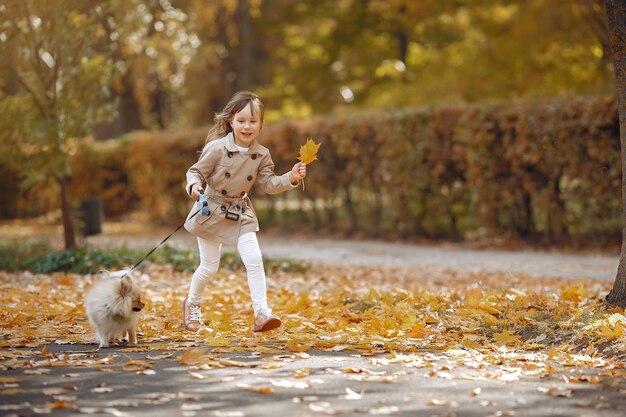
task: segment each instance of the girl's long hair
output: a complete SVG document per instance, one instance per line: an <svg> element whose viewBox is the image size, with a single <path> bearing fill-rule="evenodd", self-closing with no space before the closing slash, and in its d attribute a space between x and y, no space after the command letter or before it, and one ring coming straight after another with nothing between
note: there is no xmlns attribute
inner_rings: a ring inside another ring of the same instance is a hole
<svg viewBox="0 0 626 417"><path fill-rule="evenodd" d="M239 91L233 95L233 96L221 112L215 115L215 122L213 126L209 131L206 139L206 143L212 140L225 136L232 131L231 122L235 114L239 112L249 104L251 105L252 114L256 115L257 110L259 112L258 116L263 126L264 110L264 106L263 104L257 95L249 91Z"/></svg>

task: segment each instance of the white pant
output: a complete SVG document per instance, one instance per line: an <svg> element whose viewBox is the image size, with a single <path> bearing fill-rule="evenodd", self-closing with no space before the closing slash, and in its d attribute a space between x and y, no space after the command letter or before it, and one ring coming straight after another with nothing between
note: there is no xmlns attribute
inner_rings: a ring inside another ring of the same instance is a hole
<svg viewBox="0 0 626 417"><path fill-rule="evenodd" d="M266 295L266 283L264 267L261 252L255 232L249 232L239 237L237 244L237 249L247 271L248 285L250 290L253 307L255 314L259 311L268 309ZM193 274L189 290L188 298L191 303L197 305L201 303L204 290L209 282L214 276L218 270L220 261L221 251L221 244L213 242L197 237L200 257L200 264Z"/></svg>

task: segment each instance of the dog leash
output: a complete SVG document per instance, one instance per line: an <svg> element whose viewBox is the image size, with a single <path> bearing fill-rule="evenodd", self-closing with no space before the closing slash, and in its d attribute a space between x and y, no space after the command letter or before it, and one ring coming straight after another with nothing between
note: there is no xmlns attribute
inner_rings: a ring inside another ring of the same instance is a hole
<svg viewBox="0 0 626 417"><path fill-rule="evenodd" d="M165 238L156 246L151 250L139 261L126 272L121 278L123 278L127 276L133 271L144 261L157 249L186 224L186 222L190 220L202 211L202 215L207 215L208 211L208 205L205 198L203 199L201 198L198 202L201 207L176 228L176 229Z"/></svg>

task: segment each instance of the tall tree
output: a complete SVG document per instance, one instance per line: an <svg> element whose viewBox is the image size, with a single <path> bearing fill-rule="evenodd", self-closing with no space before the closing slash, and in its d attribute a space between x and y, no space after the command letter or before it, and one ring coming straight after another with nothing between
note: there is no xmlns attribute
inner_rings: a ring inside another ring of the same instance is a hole
<svg viewBox="0 0 626 417"><path fill-rule="evenodd" d="M591 95L607 92L613 88L611 68L606 59L605 12L596 0L564 0L556 2L541 0L460 0L450 1L428 0L271 0L175 0L174 4L186 13L197 30L201 45L190 64L182 94L187 111L183 113L194 124L206 124L234 91L243 88L255 89L262 95L268 109L268 119L299 118L349 107L403 107L454 101L472 102L515 97L548 97L568 95Z"/></svg>
<svg viewBox="0 0 626 417"><path fill-rule="evenodd" d="M623 202L622 213L623 226L621 255L617 273L612 289L606 299L606 305L626 308L626 3L622 0L606 0L606 8L615 78L617 91L621 147L622 165L622 198Z"/></svg>
<svg viewBox="0 0 626 417"><path fill-rule="evenodd" d="M14 163L19 169L24 187L33 187L54 179L58 187L64 230L65 245L68 249L76 244L73 211L68 191L68 183L71 176L69 158L79 144L79 139L89 132L93 123L106 117L113 109L105 104L110 95L109 84L113 68L112 61L93 46L107 41L105 31L97 22L102 2L94 0L80 2L69 0L48 1L40 0L12 0L0 6L0 20L2 27L0 38L0 73L8 79L16 80L16 88L0 88L0 159Z"/></svg>
<svg viewBox="0 0 626 417"><path fill-rule="evenodd" d="M200 42L193 30L187 14L172 5L170 0L109 0L102 3L99 22L106 31L110 41L102 45L105 53L113 59L120 75L112 81L112 91L119 103L115 118L111 123L98 126L97 135L101 138L117 137L131 130L171 128L180 125L179 98L186 68Z"/></svg>
<svg viewBox="0 0 626 417"><path fill-rule="evenodd" d="M221 109L230 96L235 92L242 89L255 89L258 85L268 84L272 80L266 75L273 62L269 54L260 59L268 47L266 42L268 27L259 27L259 21L262 15L262 0L214 0L209 2L202 0L178 0L175 4L187 13L201 43L186 73L183 93L188 110L185 115L190 123L205 125L212 122L213 114ZM271 2L273 7L279 9L286 0L278 0ZM268 46L274 48L276 44Z"/></svg>

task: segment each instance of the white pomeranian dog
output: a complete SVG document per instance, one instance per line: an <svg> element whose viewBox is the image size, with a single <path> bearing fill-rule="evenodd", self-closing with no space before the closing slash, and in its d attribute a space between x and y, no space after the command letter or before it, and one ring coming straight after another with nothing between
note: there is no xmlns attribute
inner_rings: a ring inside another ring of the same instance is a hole
<svg viewBox="0 0 626 417"><path fill-rule="evenodd" d="M106 348L120 335L123 339L127 334L129 344L137 344L136 328L140 317L139 312L144 308L139 288L127 274L128 270L114 272L103 272L97 282L87 292L84 301L87 315L96 335L96 343L101 348Z"/></svg>

